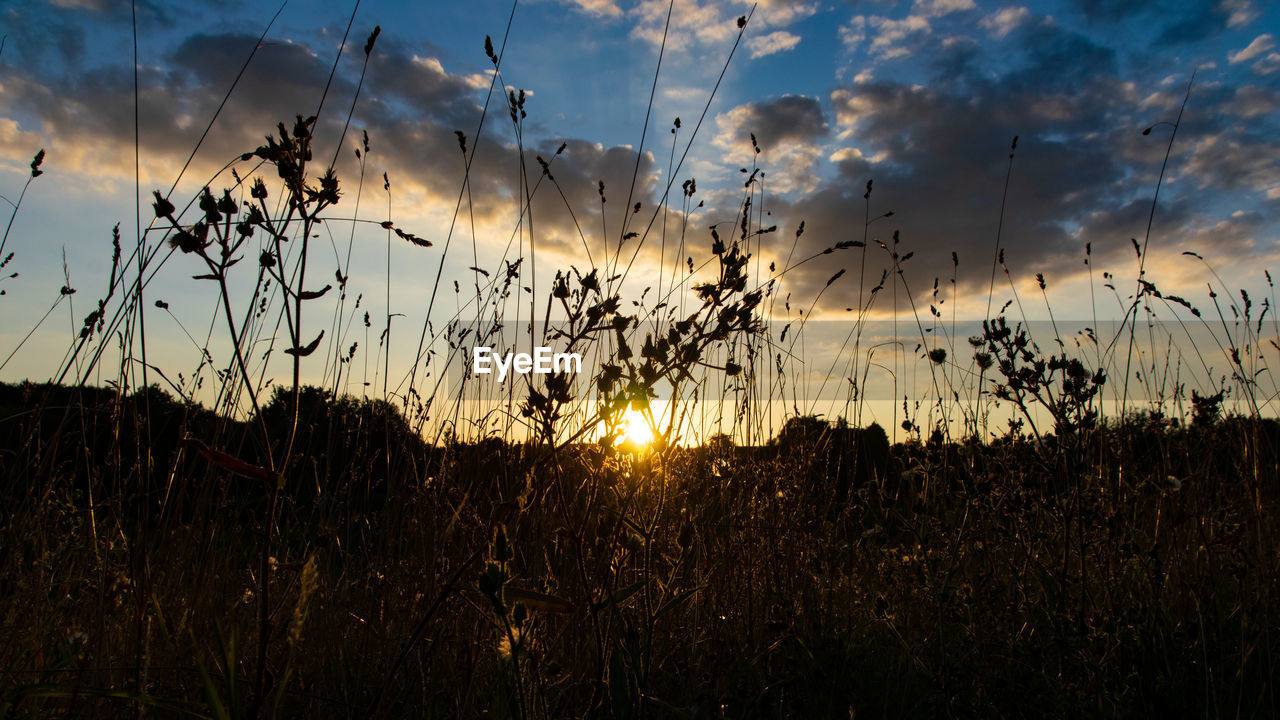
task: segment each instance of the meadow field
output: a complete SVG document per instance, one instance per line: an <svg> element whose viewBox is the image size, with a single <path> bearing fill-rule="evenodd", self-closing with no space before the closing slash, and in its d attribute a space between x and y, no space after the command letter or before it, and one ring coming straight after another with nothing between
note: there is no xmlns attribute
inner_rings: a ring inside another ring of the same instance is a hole
<svg viewBox="0 0 1280 720"><path fill-rule="evenodd" d="M1095 267L1094 245L1077 249L1091 319L1054 317L1054 267L1019 267L1006 258L1005 224L1019 138L995 154L997 183L972 187L998 207L983 256L921 259L892 223L908 207L880 207L872 177L850 193L843 232L813 240L802 222L776 225L756 134L749 164L723 170L731 191L708 192L681 169L720 86L706 87L701 115L659 126L645 101L641 145L667 166L643 179L640 149L615 184L575 170L588 144L525 142L537 95L508 85L503 36L476 38L475 53L492 70L469 88L484 102L478 123L446 137L460 174L437 228L398 220L402 202L380 158L410 152L360 128L361 89L377 67L382 28L360 30L355 11L332 64L351 75L342 93L315 86L313 104L260 129L264 141L218 157L211 175L151 188L134 175L135 207L102 228L100 277L66 276L46 308L19 294L25 196L60 159L58 146L30 148L2 243L4 310L26 323L0 357L43 372L0 385L0 717L628 718L1278 717L1280 496L1276 299L1266 270L1266 297L1189 246L1181 259L1210 278L1204 296L1174 295L1147 264L1166 170L1194 83L1188 79L1144 209L1147 237L1123 242L1125 275ZM507 377L475 373L474 350L579 353L582 368ZM476 240L497 211L474 202L500 172L517 178L503 211L505 251L485 265ZM722 43L721 80L750 32L753 6ZM550 217L572 229L573 265L542 229ZM222 99L225 104L271 33L268 24ZM727 216L708 226L700 212L706 196ZM977 265L986 293L956 279ZM989 312L966 319L953 312L964 301ZM135 151L147 147L134 114Z"/></svg>

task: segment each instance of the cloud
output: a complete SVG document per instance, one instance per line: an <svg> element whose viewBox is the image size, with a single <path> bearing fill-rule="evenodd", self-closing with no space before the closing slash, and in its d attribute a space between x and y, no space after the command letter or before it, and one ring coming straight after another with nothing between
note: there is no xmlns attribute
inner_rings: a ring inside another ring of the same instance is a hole
<svg viewBox="0 0 1280 720"><path fill-rule="evenodd" d="M783 142L812 142L825 136L828 129L824 114L818 101L809 97L794 95L785 95L772 101L750 103L739 106L717 117L716 121L720 131L715 142L722 147L750 148L749 133L755 133L762 143Z"/></svg>
<svg viewBox="0 0 1280 720"><path fill-rule="evenodd" d="M903 58L911 54L911 49L905 41L912 41L916 44L933 33L933 29L929 24L929 20L922 15L910 15L899 20L874 16L864 20L876 33L868 50L883 59ZM855 27L860 23L856 17L850 24Z"/></svg>
<svg viewBox="0 0 1280 720"><path fill-rule="evenodd" d="M1214 2L1197 2L1178 8L1170 13L1173 17L1157 39L1157 45L1172 45L1199 42L1229 28L1238 27L1252 19L1252 12L1246 3Z"/></svg>
<svg viewBox="0 0 1280 720"><path fill-rule="evenodd" d="M83 24L74 22L72 16L77 15L78 11L60 11L36 5L18 6L11 4L4 11L4 19L7 27L17 31L6 34L4 60L16 66L34 71L54 65L59 61L64 64L73 65L81 63L85 57L86 33ZM38 29L34 33L28 29Z"/></svg>
<svg viewBox="0 0 1280 720"><path fill-rule="evenodd" d="M907 273L916 285L950 273L949 252L956 251L962 261L961 282L971 287L982 279L981 267L990 267L1010 139L1022 132L1004 243L1012 266L1023 272L1051 257L1066 256L1079 249L1068 229L1068 220L1091 208L1106 205L1107 189L1122 174L1103 148L1080 148L1052 136L1069 131L1082 119L1083 109L1078 104L1062 119L1038 117L1029 109L1015 116L998 108L1004 101L1016 105L1011 87L983 87L975 98L889 83L870 83L833 94L842 122L856 126L855 138L875 151L879 161L867 160L864 149L839 159L839 184L848 189L836 194L835 186L812 201L797 203L796 210L813 219L809 226L829 241L836 228L850 226L852 208L861 209L861 191L868 179L874 179L873 214L894 209L895 217L876 226L884 239L895 229L901 230L905 251L916 251L915 266Z"/></svg>
<svg viewBox="0 0 1280 720"><path fill-rule="evenodd" d="M990 31L996 38L1003 38L1027 21L1031 15L1027 8L1019 6L1009 6L983 18L980 22L982 26Z"/></svg>
<svg viewBox="0 0 1280 720"><path fill-rule="evenodd" d="M675 188L696 169L707 205L694 227L731 217L742 192L736 169L754 160L749 133L757 134L773 218L784 230L763 240L764 264L788 252L798 222L807 222L797 256L862 236L865 181L873 178L872 217L891 209L896 215L871 225L870 234L887 242L900 230L900 253L915 251L902 276L915 292L952 273L950 251L958 252L960 290L986 299L1011 137L1019 136L1001 242L1015 281L1041 270L1060 276L1080 272L1083 243L1092 242L1096 263L1131 261L1130 237L1142 237L1165 146L1159 133L1141 137L1140 129L1177 111L1185 77L1161 88L1153 59L1139 58L1154 76L1129 75L1135 58L1018 6L937 21L926 15L964 4L923 3L902 19L857 15L838 31L846 45L882 59L915 53L920 63L875 65L820 98L781 94L752 102L731 93L703 131L716 130L674 180ZM369 130L371 177L390 173L398 216L418 214L446 227L463 182L463 161L454 131L462 130L475 151L464 212L474 209L481 251L500 249L518 223L520 157L501 98L495 98L482 138L473 138L491 75L451 66L449 56L425 44L409 45L388 30L374 53L348 137ZM1280 66L1280 56L1265 47L1232 66L1202 74L1177 140L1155 218L1163 245L1208 241L1221 232L1240 253L1262 253L1280 195L1280 149L1273 129L1280 96L1265 80L1246 86L1240 75ZM554 157L559 141L536 131L522 158L534 193L532 218L542 270L545 250L556 263L580 262L586 245L598 260L606 244L614 258L624 223L644 232L669 180L664 161L583 138L567 138L564 154ZM0 101L0 135L7 163L21 171L35 150L45 145L60 169L132 180L133 144L132 70L116 64L65 72L50 64L6 68ZM144 182L167 188L257 40L256 35L210 32L180 39L158 66L144 67L140 77ZM200 151L191 177L206 177L297 114L314 112L332 63L331 47L274 37L264 43ZM693 43L733 41L738 10L722 4L677 3L672 28ZM316 137L330 153L355 90L361 58L356 51L340 65ZM762 5L745 38L752 53L801 34L767 26L806 16L814 5L773 1ZM798 296L815 294L850 253L837 253L787 276ZM940 42L958 22L978 22L1000 42ZM680 76L662 92L670 100L705 97L701 77ZM666 3L645 3L625 13L650 30L665 17ZM1211 212L1228 197L1255 213L1220 227ZM851 304L853 269L825 296L844 307ZM874 243L868 250L867 276L874 282L890 257ZM338 166L344 181L354 183L350 140ZM678 234L679 228L659 215L650 233ZM538 155L550 161L555 184L541 176ZM660 250L646 243L639 262L652 261ZM628 258L641 239L625 240L622 254ZM596 183L607 183L603 216Z"/></svg>
<svg viewBox="0 0 1280 720"><path fill-rule="evenodd" d="M633 150L623 147L608 147L582 140L569 140L562 156L553 156L555 148L542 150L544 160L552 160L551 172L556 188L546 178L534 196L531 214L539 252L549 250L586 268L585 253L591 253L598 264L606 254L616 255L625 222L628 232L645 233L665 186L665 180L657 173L652 155L647 153L639 158ZM649 237L639 237L621 242L628 258L642 241L648 250L639 256L645 261L649 260ZM538 183L539 165L534 150L526 153L526 166L533 169L529 182ZM606 202L602 206L598 190L600 181L604 181ZM474 202L493 202L493 193L487 198L477 198ZM661 232L661 215L653 233ZM602 237L602 227L608 229L608 237ZM633 209L636 203L642 205L639 213ZM633 170L637 181L632 191ZM506 220L513 227L514 215ZM515 207L509 199L506 206Z"/></svg>
<svg viewBox="0 0 1280 720"><path fill-rule="evenodd" d="M489 76L449 71L437 57L417 55L390 33L384 33L373 55L338 164L344 198L353 197L359 172L352 153L363 130L371 140L365 190L386 170L395 194L398 220L448 217L463 185L464 165L455 131L462 131L473 154L465 212L476 221L482 252L499 252L516 225L523 191L519 181L520 154L514 146L502 98L496 100L480 141L474 137ZM0 140L5 141L5 161L21 169L38 147L45 146L60 171L111 180L133 180L133 73L124 67L109 66L62 75L41 76L12 72L0 88ZM582 257L583 238L597 253L603 245L600 227L608 228L615 251L624 221L647 223L666 186L648 153L638 160L635 150L569 138L562 155L555 155L558 142L526 149L524 160L530 188L542 182L531 203L539 250L569 258ZM199 138L257 38L231 33L192 35L178 43L163 68L143 68L139 91L144 186L167 188ZM303 43L274 38L265 42L232 93L195 159L187 181L203 182L230 160L261 145L281 120L291 129L295 115L315 113L332 63ZM352 57L339 68L315 133L316 169L329 162L353 95L361 58ZM559 191L542 176L537 154L550 162ZM603 179L608 197L603 224L597 187ZM640 203L643 211L634 219L626 201L636 172L631 204ZM413 231L439 242L440 236L411 227ZM214 181L214 186L232 184L229 175ZM640 239L627 242L629 251Z"/></svg>
<svg viewBox="0 0 1280 720"><path fill-rule="evenodd" d="M1223 0L1219 8L1228 14L1227 23L1228 28L1236 28L1245 26L1257 18L1259 14L1251 0Z"/></svg>
<svg viewBox="0 0 1280 720"><path fill-rule="evenodd" d="M693 52L695 45L720 44L730 41L738 32L736 21L738 16L729 9L696 0L677 3L673 6L664 0L643 0L628 13L636 20L630 36L644 41L656 47L662 45L666 28L666 48ZM668 10L670 10L670 26L667 27Z"/></svg>
<svg viewBox="0 0 1280 720"><path fill-rule="evenodd" d="M669 85L663 87L660 92L662 97L666 100L683 103L691 103L700 100L704 101L709 91L705 88L700 86L686 85Z"/></svg>
<svg viewBox="0 0 1280 720"><path fill-rule="evenodd" d="M828 135L828 124L820 104L816 99L795 95L786 95L770 101L744 104L718 116L715 121L719 132L712 143L725 150L724 161L733 165L741 164L755 153L750 138L754 134L762 151L762 162L770 190L781 193L806 192L815 188L817 180L817 163L823 154L817 143Z"/></svg>
<svg viewBox="0 0 1280 720"><path fill-rule="evenodd" d="M635 22L630 35L656 47L662 44L665 30L667 52L683 52L695 57L701 50L730 43L739 32L738 19L748 15L751 4L727 4L701 0L679 1L673 6L665 0L641 0L628 14ZM768 0L757 5L745 35L753 59L794 48L800 39L795 33L786 32L785 28L818 12L819 3L794 0ZM668 28L667 19L670 8L670 24Z"/></svg>
<svg viewBox="0 0 1280 720"><path fill-rule="evenodd" d="M1265 57L1253 64L1252 69L1256 74L1263 75L1270 75L1280 70L1280 53L1271 52Z"/></svg>
<svg viewBox="0 0 1280 720"><path fill-rule="evenodd" d="M1195 143L1183 171L1200 189L1211 188L1219 192L1245 190L1262 193L1280 183L1280 140L1259 136L1238 126L1219 133L1204 136Z"/></svg>
<svg viewBox="0 0 1280 720"><path fill-rule="evenodd" d="M1280 91L1250 85L1237 88L1233 97L1221 106L1222 111L1243 118L1254 118L1271 114L1280 111Z"/></svg>
<svg viewBox="0 0 1280 720"><path fill-rule="evenodd" d="M93 174L124 173L123 165L131 176L134 129L133 72L122 66L106 66L65 74L16 73L0 90L12 112L38 119L52 153L56 149L66 169ZM155 164L178 157L185 158L198 141L208 118L212 117L244 59L257 43L257 37L236 34L190 36L170 56L166 68L142 67L139 74L138 114L144 161ZM199 161L218 167L237 154L254 149L279 121L291 121L296 113L310 114L318 104L318 92L327 77L327 67L303 45L277 41L264 45L230 98L200 150ZM347 87L340 78L334 91L341 92Z"/></svg>
<svg viewBox="0 0 1280 720"><path fill-rule="evenodd" d="M1114 52L1054 23L1024 23L1010 37L1017 60L994 75L948 66L924 84L884 77L839 87L829 95L840 146L826 152L836 171L803 197L788 198L770 208L780 224L790 228L807 223L795 255L805 257L841 241L862 238L867 180L874 180L869 209L872 219L892 209L894 216L874 222L867 232L891 246L895 230L900 235L899 256L914 252L901 277L919 300L937 277L945 282L956 271L960 298L982 298L965 309L984 311L999 224L1006 263L1016 283L1042 271L1059 284L1084 272L1084 245L1091 242L1095 267L1126 268L1132 260L1131 237L1143 238L1164 146L1139 132L1150 115L1133 83L1121 79ZM1176 179L1166 178L1155 220L1161 244L1173 245L1214 232L1214 190L1232 186L1264 194L1280 183L1273 158L1280 152L1266 136L1227 132L1243 116L1263 112L1274 100L1266 90L1225 88L1211 95L1207 84L1199 98L1204 110L1189 111L1184 122L1188 136L1223 135L1214 146L1193 149L1184 144L1175 152ZM812 298L840 266L850 271L823 296L837 309L856 305L862 251L835 253L787 275L793 297ZM868 288L892 265L890 254L873 241L866 252ZM1233 222L1232 244L1242 252L1256 252L1258 223ZM1012 137L1019 136L1003 220L999 217ZM763 250L766 262L789 253L790 234ZM1009 294L1002 273L997 279L996 304Z"/></svg>
<svg viewBox="0 0 1280 720"><path fill-rule="evenodd" d="M1226 30L1244 27L1259 16L1251 0L1195 0L1177 3L1143 3L1126 0L1073 0L1072 5L1091 22L1108 24L1135 23L1161 28L1155 40L1155 46L1168 46L1198 42Z"/></svg>
<svg viewBox="0 0 1280 720"><path fill-rule="evenodd" d="M1238 51L1228 55L1229 62L1233 65L1251 60L1262 55L1268 51L1272 50L1275 46L1274 37L1270 34L1262 34L1257 37L1246 47Z"/></svg>
<svg viewBox="0 0 1280 720"><path fill-rule="evenodd" d="M1198 223L1187 235L1187 246L1178 250L1187 249L1196 251L1207 257L1215 257L1231 261L1239 261L1254 255L1256 251L1265 249L1261 240L1269 234L1275 239L1275 230L1269 226L1266 218L1258 212L1236 211L1231 217L1213 222Z"/></svg>
<svg viewBox="0 0 1280 720"><path fill-rule="evenodd" d="M858 15L851 18L850 22L839 27L839 35L842 42L846 49L851 52L855 51L866 39L866 16Z"/></svg>
<svg viewBox="0 0 1280 720"><path fill-rule="evenodd" d="M800 42L801 38L787 31L776 31L763 36L750 38L747 42L747 46L753 59L791 50Z"/></svg>
<svg viewBox="0 0 1280 720"><path fill-rule="evenodd" d="M831 93L831 102L835 108L837 124L848 129L855 129L862 118L868 115L872 110L872 99L850 89L838 88Z"/></svg>
<svg viewBox="0 0 1280 720"><path fill-rule="evenodd" d="M972 0L915 0L914 11L929 17L938 17L956 12L971 10L977 7Z"/></svg>
<svg viewBox="0 0 1280 720"><path fill-rule="evenodd" d="M42 145L44 140L38 133L22 130L16 121L5 118L0 118L0 147L6 148L1 155L20 172L28 172L30 168L24 168L25 162L29 161L28 156L33 156Z"/></svg>
<svg viewBox="0 0 1280 720"><path fill-rule="evenodd" d="M757 11L757 17L764 26L781 28L789 26L800 20L813 16L818 11L819 5L815 2L806 2L802 0L767 0L759 4Z"/></svg>
<svg viewBox="0 0 1280 720"><path fill-rule="evenodd" d="M601 18L614 18L621 17L623 11L614 0L568 0L569 3L580 11L591 16Z"/></svg>

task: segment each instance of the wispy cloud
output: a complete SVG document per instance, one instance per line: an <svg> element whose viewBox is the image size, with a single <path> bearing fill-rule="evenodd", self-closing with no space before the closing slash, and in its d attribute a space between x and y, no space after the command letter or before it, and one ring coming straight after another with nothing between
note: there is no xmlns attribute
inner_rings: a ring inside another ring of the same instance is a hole
<svg viewBox="0 0 1280 720"><path fill-rule="evenodd" d="M738 33L737 20L749 14L751 4L719 3L708 0L683 0L672 5L666 0L641 0L628 14L636 21L630 35L655 46L661 44L665 27L667 50L695 54L705 46L726 43ZM753 59L792 49L799 43L801 37L785 29L815 14L820 6L816 3L791 0L768 0L757 5L748 30L746 43ZM671 12L670 27L666 26L668 8Z"/></svg>
<svg viewBox="0 0 1280 720"><path fill-rule="evenodd" d="M914 6L915 12L930 17L940 17L952 13L975 9L976 5L972 0L916 0Z"/></svg>
<svg viewBox="0 0 1280 720"><path fill-rule="evenodd" d="M851 52L858 50L868 36L869 30L872 35L871 43L867 49L869 53L882 59L892 59L911 55L914 42L918 42L932 33L932 28L928 19L923 15L909 15L901 19L893 19L886 17L857 15L839 28L839 36L846 49Z"/></svg>
<svg viewBox="0 0 1280 720"><path fill-rule="evenodd" d="M1002 8L998 11L983 18L979 23L997 38L1002 38L1006 36L1029 19L1031 14L1027 7L1015 6Z"/></svg>
<svg viewBox="0 0 1280 720"><path fill-rule="evenodd" d="M667 48L691 50L700 45L710 43L723 43L737 34L736 17L732 11L708 2L690 1L671 4L665 0L642 0L629 14L636 20L630 35L657 47L663 43L665 28ZM670 9L670 26L667 28L667 18Z"/></svg>
<svg viewBox="0 0 1280 720"><path fill-rule="evenodd" d="M621 17L622 13L621 9L615 0L567 0L570 4L586 14L596 17L605 18L614 18Z"/></svg>
<svg viewBox="0 0 1280 720"><path fill-rule="evenodd" d="M1270 34L1262 34L1255 38L1249 45L1242 49L1228 55L1229 62L1234 65L1252 60L1275 48L1274 37Z"/></svg>
<svg viewBox="0 0 1280 720"><path fill-rule="evenodd" d="M1252 69L1256 74L1263 75L1270 75L1280 71L1280 53L1271 52L1264 58L1260 59L1252 65Z"/></svg>
<svg viewBox="0 0 1280 720"><path fill-rule="evenodd" d="M798 21L812 16L818 12L819 3L800 0L766 0L758 5L757 16L765 27L787 27Z"/></svg>
<svg viewBox="0 0 1280 720"><path fill-rule="evenodd" d="M856 51L866 38L866 17L861 15L855 15L848 23L844 24L839 27L839 36L844 47L851 52Z"/></svg>
<svg viewBox="0 0 1280 720"><path fill-rule="evenodd" d="M781 52L792 50L801 40L800 36L791 33L787 31L775 31L766 35L752 38L746 42L752 58L758 58Z"/></svg>
<svg viewBox="0 0 1280 720"><path fill-rule="evenodd" d="M1232 28L1243 27L1254 21L1260 15L1251 0L1223 0L1219 7L1228 14L1227 27Z"/></svg>

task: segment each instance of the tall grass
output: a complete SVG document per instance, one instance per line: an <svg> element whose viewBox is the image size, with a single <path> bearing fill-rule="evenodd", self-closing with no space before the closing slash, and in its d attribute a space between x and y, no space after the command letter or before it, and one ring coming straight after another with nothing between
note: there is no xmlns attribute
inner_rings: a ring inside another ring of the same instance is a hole
<svg viewBox="0 0 1280 720"><path fill-rule="evenodd" d="M1075 335L1053 315L1044 274L1036 282L1051 322L1033 327L1000 243L1009 181L1002 196L986 317L964 333L954 314L961 257L952 252L952 283L918 295L907 281L912 239L890 229L894 212L873 210L871 180L846 236L804 256L803 229L770 225L758 139L733 216L704 218L695 180L680 176L719 87L719 80L686 138L673 121L665 186L654 208L637 201L638 159L621 214L605 215L616 188L567 188L554 174L574 153L526 146L527 94L505 81L520 72L503 66L516 7L500 43L483 42L494 73L477 128L457 133L462 176L446 239L438 246L396 222L392 179L383 172L386 214L361 217L365 175L378 169L379 139L347 140L379 28L368 34L357 89L331 147L317 138L329 88L320 89L316 114L280 123L262 145L229 159L190 199L154 191L154 220L128 244L115 228L108 289L77 329L49 384L0 385L0 456L8 514L0 523L4 610L0 644L0 714L17 716L680 717L1275 715L1274 519L1280 425L1270 418L1278 392L1267 348L1277 349L1273 296L1257 303L1213 273L1206 305L1163 293L1145 273L1146 247L1137 247L1137 292L1127 299L1102 275L1126 321L1106 335L1097 321ZM519 180L507 248L496 264L481 268L470 176L484 133L510 133ZM392 243L413 247L435 279L410 367L392 366L393 317ZM471 374L471 348L522 351L526 342L583 354L586 372L498 384ZM591 265L536 274L538 193L563 203ZM163 299L143 324L144 293L159 273L195 275L216 300L208 330L191 332ZM176 323L199 358L186 372L149 363L144 342L160 321ZM354 278L350 258L363 226L385 229L386 274ZM815 332L832 297L850 298L837 352L826 358ZM632 272L657 243L657 290L636 292ZM471 235L471 276L447 278L446 255ZM889 385L889 431L869 423L874 393ZM842 263L815 292L794 278L830 261ZM334 239L334 283L316 240L348 230L345 254ZM626 421L647 424L655 440L642 448L622 439ZM344 145L358 161L354 190L336 174ZM600 217L579 217L570 198L597 192ZM636 148L645 149L664 44ZM993 316L997 266L1012 295ZM1195 358L1155 354L1179 335ZM113 346L121 363L102 389L96 385ZM748 13L726 53L721 80L749 25ZM76 293L68 279L45 318ZM169 389L136 382L138 364ZM1137 331L1139 307L1148 315L1146 346ZM487 112L504 102L509 126Z"/></svg>

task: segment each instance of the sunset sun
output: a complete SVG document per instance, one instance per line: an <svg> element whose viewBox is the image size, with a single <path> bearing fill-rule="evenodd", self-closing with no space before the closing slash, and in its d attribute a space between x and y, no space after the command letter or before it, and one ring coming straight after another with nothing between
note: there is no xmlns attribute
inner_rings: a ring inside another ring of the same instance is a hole
<svg viewBox="0 0 1280 720"><path fill-rule="evenodd" d="M1280 410L1280 0L218 0L0 0L0 509L0 702L4 717L123 716L163 707L196 716L581 718L658 716L795 717L1280 717L1280 512Z"/></svg>
<svg viewBox="0 0 1280 720"><path fill-rule="evenodd" d="M647 448L654 440L653 429L642 412L632 409L627 409L619 422L619 434L622 442L631 447L641 449Z"/></svg>

